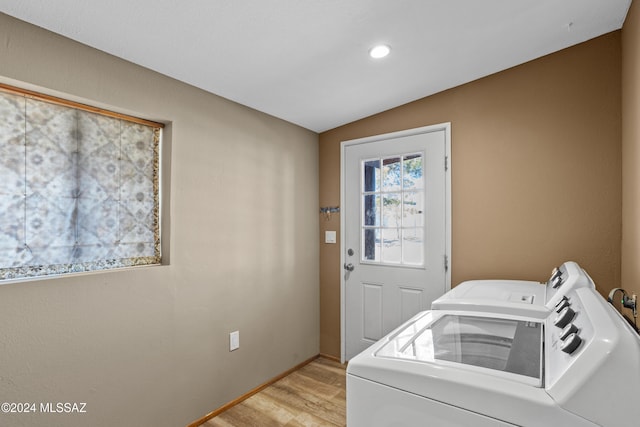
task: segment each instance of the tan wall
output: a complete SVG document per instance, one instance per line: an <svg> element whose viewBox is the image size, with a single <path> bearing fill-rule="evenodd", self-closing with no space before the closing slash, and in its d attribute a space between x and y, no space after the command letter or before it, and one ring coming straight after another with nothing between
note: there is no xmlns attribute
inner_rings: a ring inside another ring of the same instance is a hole
<svg viewBox="0 0 640 427"><path fill-rule="evenodd" d="M0 415L0 426L136 426L183 426L319 352L318 138L317 134L212 95L0 14L0 81L17 80L149 118L171 122L168 155L172 167L170 185L171 202L164 214L170 214L170 265L0 285L0 402L87 402L86 415ZM228 333L240 330L240 350L228 352Z"/></svg>
<svg viewBox="0 0 640 427"><path fill-rule="evenodd" d="M622 276L621 287L631 293L640 294L640 118L640 4L633 2L627 16L622 32L622 167L623 174L622 181L623 194L622 203Z"/></svg>
<svg viewBox="0 0 640 427"><path fill-rule="evenodd" d="M320 206L339 205L340 141L445 122L452 122L452 286L467 279L508 278L545 281L553 267L567 260L577 261L592 275L600 292L606 293L620 282L621 193L621 34L614 32L582 44L482 79L320 134ZM340 257L338 245L320 244L321 352L340 355ZM339 230L339 215L334 215L330 221L320 220L320 230Z"/></svg>

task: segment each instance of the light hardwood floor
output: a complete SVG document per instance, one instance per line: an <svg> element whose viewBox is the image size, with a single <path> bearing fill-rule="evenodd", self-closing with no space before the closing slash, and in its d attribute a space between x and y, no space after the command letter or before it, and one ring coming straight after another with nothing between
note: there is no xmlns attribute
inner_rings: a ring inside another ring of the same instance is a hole
<svg viewBox="0 0 640 427"><path fill-rule="evenodd" d="M273 427L278 426L295 427L346 426L346 374L345 367L337 362L321 357L274 383L263 390L203 424L203 427Z"/></svg>

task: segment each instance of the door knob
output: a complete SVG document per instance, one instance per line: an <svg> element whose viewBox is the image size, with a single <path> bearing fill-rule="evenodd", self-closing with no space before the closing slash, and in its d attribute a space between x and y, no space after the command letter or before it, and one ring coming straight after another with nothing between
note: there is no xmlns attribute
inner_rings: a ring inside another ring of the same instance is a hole
<svg viewBox="0 0 640 427"><path fill-rule="evenodd" d="M345 263L344 265L344 269L350 272L354 270L355 267L354 266L352 263Z"/></svg>

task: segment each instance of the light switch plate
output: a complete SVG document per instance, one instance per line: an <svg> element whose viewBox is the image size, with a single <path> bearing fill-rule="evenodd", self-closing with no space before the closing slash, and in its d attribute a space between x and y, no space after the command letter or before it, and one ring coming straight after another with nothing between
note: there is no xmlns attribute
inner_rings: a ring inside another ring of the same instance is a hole
<svg viewBox="0 0 640 427"><path fill-rule="evenodd" d="M325 243L329 243L334 244L337 242L336 231L325 231Z"/></svg>
<svg viewBox="0 0 640 427"><path fill-rule="evenodd" d="M239 348L239 331L234 331L229 334L229 351L233 351Z"/></svg>

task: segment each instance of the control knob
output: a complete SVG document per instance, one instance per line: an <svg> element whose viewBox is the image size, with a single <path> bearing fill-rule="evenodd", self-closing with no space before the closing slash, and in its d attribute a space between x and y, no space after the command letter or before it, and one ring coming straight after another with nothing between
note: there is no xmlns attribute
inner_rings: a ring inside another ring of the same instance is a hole
<svg viewBox="0 0 640 427"><path fill-rule="evenodd" d="M575 314L575 311L569 307L566 307L562 309L562 310L557 316L554 322L554 325L560 328L563 328L569 324L573 318Z"/></svg>
<svg viewBox="0 0 640 427"><path fill-rule="evenodd" d="M560 276L556 276L552 281L553 288L558 288L563 283L562 276L558 275Z"/></svg>
<svg viewBox="0 0 640 427"><path fill-rule="evenodd" d="M570 323L564 328L560 334L560 339L564 341L568 338L567 337L578 332L578 329L576 325L572 323Z"/></svg>
<svg viewBox="0 0 640 427"><path fill-rule="evenodd" d="M568 298L565 296L563 296L561 300L556 304L556 312L558 313L560 312L566 307L570 305Z"/></svg>
<svg viewBox="0 0 640 427"><path fill-rule="evenodd" d="M562 351L568 354L572 354L580 345L582 341L582 339L575 333L571 333L566 339L562 345L561 348Z"/></svg>

